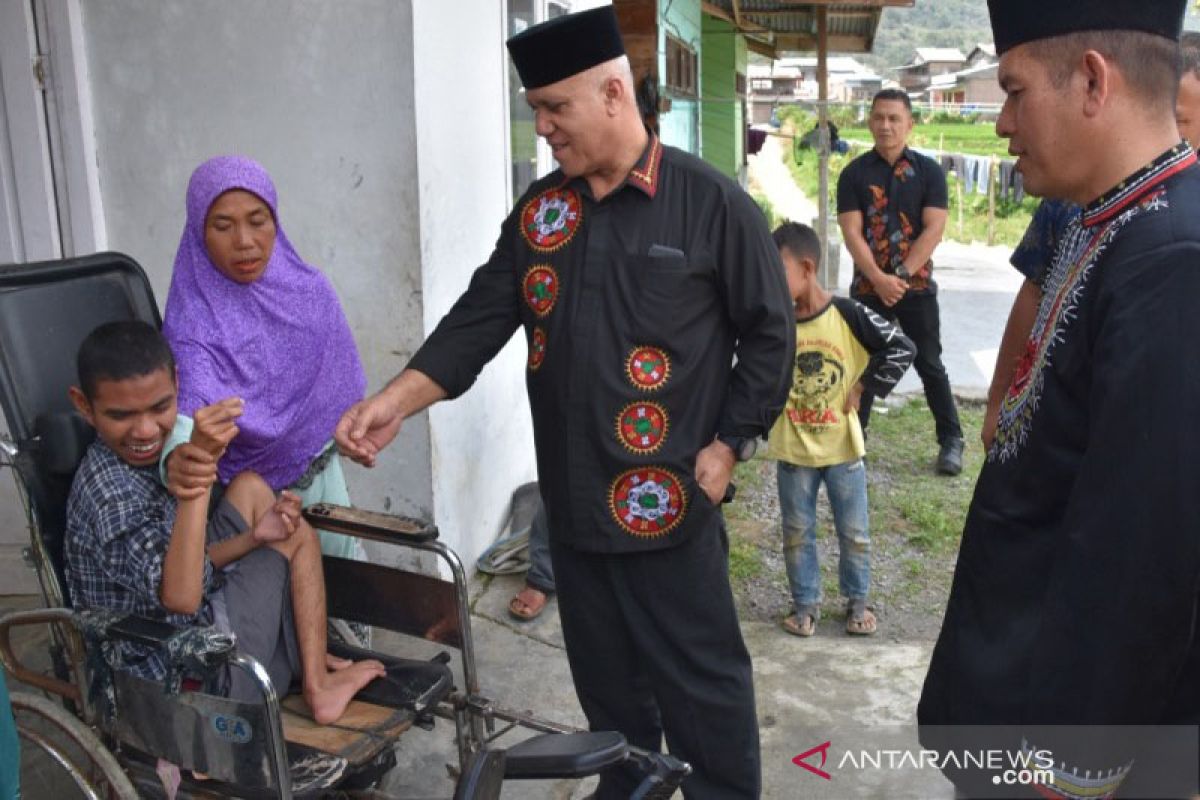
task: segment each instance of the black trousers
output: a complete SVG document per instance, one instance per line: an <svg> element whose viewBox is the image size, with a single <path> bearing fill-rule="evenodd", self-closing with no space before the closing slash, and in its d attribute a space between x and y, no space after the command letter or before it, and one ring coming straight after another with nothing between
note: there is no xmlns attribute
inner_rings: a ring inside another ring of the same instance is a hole
<svg viewBox="0 0 1200 800"><path fill-rule="evenodd" d="M913 365L922 382L927 403L935 419L936 435L940 445L950 439L963 437L962 431L948 376L941 359L942 347L940 339L940 314L936 294L916 294L909 292L892 307L885 306L877 295L865 295L854 298L888 320L895 322L915 345L916 353ZM868 427L874 396L864 391L859 410L860 421L864 431Z"/></svg>
<svg viewBox="0 0 1200 800"><path fill-rule="evenodd" d="M551 551L564 638L577 694L592 730L618 730L631 744L653 751L660 750L664 732L669 753L690 763L694 770L682 787L686 799L758 798L761 791L759 744L750 658L741 634L728 578L727 541L722 522L715 516L710 530L699 531L679 547L649 552L622 554L589 554L552 542ZM637 785L638 775L625 767L602 773L597 800L625 800Z"/></svg>

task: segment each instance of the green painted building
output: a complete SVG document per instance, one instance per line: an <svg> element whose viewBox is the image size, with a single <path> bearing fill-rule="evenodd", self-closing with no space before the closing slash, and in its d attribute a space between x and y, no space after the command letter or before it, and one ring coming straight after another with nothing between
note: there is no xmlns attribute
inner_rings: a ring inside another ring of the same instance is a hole
<svg viewBox="0 0 1200 800"><path fill-rule="evenodd" d="M700 156L729 177L740 180L744 177L745 150L747 49L745 39L731 23L704 13L702 23L701 68L701 143Z"/></svg>

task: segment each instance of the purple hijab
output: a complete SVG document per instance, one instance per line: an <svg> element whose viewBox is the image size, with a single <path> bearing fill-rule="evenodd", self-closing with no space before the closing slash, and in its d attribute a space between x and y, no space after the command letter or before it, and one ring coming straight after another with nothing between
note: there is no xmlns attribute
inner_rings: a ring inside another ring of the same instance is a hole
<svg viewBox="0 0 1200 800"><path fill-rule="evenodd" d="M275 187L263 166L248 158L222 155L204 162L192 173L187 192L187 218L175 262L162 328L179 364L179 411L187 414L226 397L239 396L245 401L239 432L218 466L223 483L245 470L255 470L277 491L301 478L309 464L329 440L342 413L365 395L366 379L351 331L331 283L320 271L301 260L280 225ZM206 216L215 199L231 189L243 189L260 197L271 208L276 224L276 240L265 272L252 284L240 285L219 272L208 256L204 233Z"/></svg>

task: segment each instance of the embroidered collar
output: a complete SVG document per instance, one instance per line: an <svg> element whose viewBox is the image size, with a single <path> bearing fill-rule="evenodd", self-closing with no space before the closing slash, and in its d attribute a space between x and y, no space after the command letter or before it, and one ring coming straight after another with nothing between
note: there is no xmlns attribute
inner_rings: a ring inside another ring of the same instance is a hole
<svg viewBox="0 0 1200 800"><path fill-rule="evenodd" d="M1196 154L1187 143L1181 142L1163 153L1150 163L1122 181L1112 189L1084 207L1081 224L1088 227L1107 221L1142 198L1147 192L1173 175L1196 163Z"/></svg>
<svg viewBox="0 0 1200 800"><path fill-rule="evenodd" d="M647 145L641 157L631 170L625 181L626 185L631 185L643 191L649 198L654 199L657 189L663 150L658 136L652 132L648 132L649 138Z"/></svg>
<svg viewBox="0 0 1200 800"><path fill-rule="evenodd" d="M657 191L664 146L654 132L647 130L649 138L646 146L642 154L620 186L605 196L610 196L626 186L633 186L645 193L649 198L653 199ZM572 185L584 192L590 198L594 199L583 176L564 177L557 189Z"/></svg>

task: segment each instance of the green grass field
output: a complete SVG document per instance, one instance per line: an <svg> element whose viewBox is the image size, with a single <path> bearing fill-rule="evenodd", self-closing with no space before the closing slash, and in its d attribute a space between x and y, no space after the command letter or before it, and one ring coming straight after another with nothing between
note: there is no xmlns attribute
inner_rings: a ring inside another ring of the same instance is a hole
<svg viewBox="0 0 1200 800"><path fill-rule="evenodd" d="M950 174L948 181L950 215L945 234L946 239L970 243L988 241L988 200L985 195L964 193L960 205L957 178ZM1039 201L1028 196L1020 203L996 200L993 240L995 244L1014 246L1019 242L1030 221ZM942 130L952 131L958 136L952 141L965 143L974 140L977 147L975 153L985 153L985 148L1003 146L1002 140L996 139L992 127L976 124L920 125L917 130L928 128L921 136L931 136L935 130L937 138L943 138ZM797 184L807 196L815 198L819 191L818 158L813 150L800 150L794 154L785 150L784 159ZM870 134L866 129L848 129L839 133L851 142L861 142L860 133L866 136L865 144L855 144L847 155L832 154L830 161L830 207L836 207L836 181L845 165L869 148ZM915 133L912 141L919 146L926 146ZM968 152L963 148L951 147L948 140L945 148ZM931 146L938 147L936 140Z"/></svg>
<svg viewBox="0 0 1200 800"><path fill-rule="evenodd" d="M973 123L926 123L915 125L909 143L918 147L942 150L950 152L977 155L995 155L1001 158L1008 158L1008 141L996 135L994 124L989 122ZM839 130L839 135L847 140L869 144L873 140L867 127L853 127Z"/></svg>

